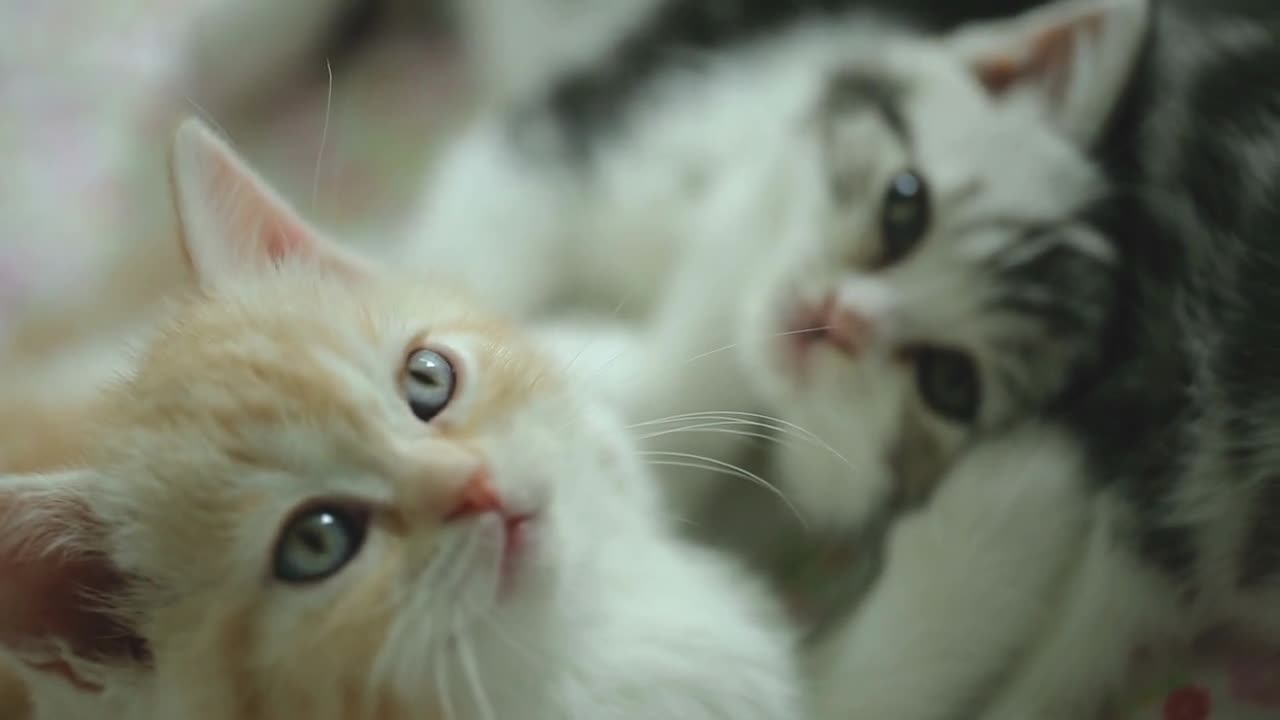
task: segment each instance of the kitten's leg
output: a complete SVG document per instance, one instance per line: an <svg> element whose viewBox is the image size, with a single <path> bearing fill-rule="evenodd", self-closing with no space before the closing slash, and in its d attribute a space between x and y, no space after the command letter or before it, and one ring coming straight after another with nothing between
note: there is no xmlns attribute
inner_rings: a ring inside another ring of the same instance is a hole
<svg viewBox="0 0 1280 720"><path fill-rule="evenodd" d="M1057 606L1055 596L1080 553L1092 507L1084 477L1084 465L1073 442L1056 430L1030 424L975 448L950 471L927 508L902 519L889 537L882 574L856 614L822 640L812 656L819 719L880 718L896 720L946 720L968 716Z"/></svg>
<svg viewBox="0 0 1280 720"><path fill-rule="evenodd" d="M545 307L564 287L573 272L569 250L575 216L568 200L569 168L558 166L553 158L542 161L526 155L512 142L508 127L497 117L474 126L446 150L432 176L423 206L404 234L400 263L409 270L429 275L436 272L465 283L496 310L514 317L530 317Z"/></svg>
<svg viewBox="0 0 1280 720"><path fill-rule="evenodd" d="M1125 678L1131 659L1144 637L1175 637L1179 626L1175 605L1177 593L1137 562L1122 541L1115 537L1115 527L1104 503L1092 529L1087 552L1068 589L1065 601L1046 625L1047 631L1029 655L1018 664L1010 682L1001 690L982 717L991 720L1071 720L1097 717L1110 692L1116 691Z"/></svg>

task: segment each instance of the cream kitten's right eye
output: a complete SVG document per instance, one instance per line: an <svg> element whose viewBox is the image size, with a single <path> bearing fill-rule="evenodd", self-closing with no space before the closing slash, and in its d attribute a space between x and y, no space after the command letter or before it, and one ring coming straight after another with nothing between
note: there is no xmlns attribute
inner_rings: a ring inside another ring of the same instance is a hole
<svg viewBox="0 0 1280 720"><path fill-rule="evenodd" d="M277 579L293 584L314 583L332 576L344 567L358 554L367 536L369 519L368 514L334 505L312 506L296 514L287 524L277 544L274 562L274 573Z"/></svg>
<svg viewBox="0 0 1280 720"><path fill-rule="evenodd" d="M414 415L424 422L429 422L442 412L452 398L456 387L456 372L451 362L441 353L428 349L419 349L410 354L406 363L404 383L407 400Z"/></svg>

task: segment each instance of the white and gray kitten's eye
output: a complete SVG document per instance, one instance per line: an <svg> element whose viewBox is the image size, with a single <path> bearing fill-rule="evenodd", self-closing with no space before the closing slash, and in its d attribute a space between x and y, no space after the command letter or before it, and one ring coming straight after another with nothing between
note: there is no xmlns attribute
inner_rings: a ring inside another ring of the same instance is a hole
<svg viewBox="0 0 1280 720"><path fill-rule="evenodd" d="M306 584L319 582L337 573L355 557L363 545L368 532L369 514L335 504L310 506L295 514L286 525L277 543L274 560L274 574L277 579L290 584Z"/></svg>
<svg viewBox="0 0 1280 720"><path fill-rule="evenodd" d="M977 417L981 399L981 386L976 364L969 354L956 350L937 348L921 348L914 353L916 385L922 399L931 410L949 421L965 424L972 423Z"/></svg>
<svg viewBox="0 0 1280 720"><path fill-rule="evenodd" d="M406 362L404 378L405 394L410 408L414 415L424 422L430 422L443 411L453 397L456 387L456 373L451 361L440 353L429 349L419 349L410 354Z"/></svg>
<svg viewBox="0 0 1280 720"><path fill-rule="evenodd" d="M928 231L931 220L930 196L927 185L923 177L915 171L907 170L893 176L882 202L880 225L882 248L882 264L887 265L897 262L912 251Z"/></svg>

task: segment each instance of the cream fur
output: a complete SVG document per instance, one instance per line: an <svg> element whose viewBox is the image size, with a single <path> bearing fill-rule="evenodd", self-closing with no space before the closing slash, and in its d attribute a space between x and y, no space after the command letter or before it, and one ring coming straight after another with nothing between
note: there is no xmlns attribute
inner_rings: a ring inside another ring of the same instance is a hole
<svg viewBox="0 0 1280 720"><path fill-rule="evenodd" d="M0 566L29 568L0 582L0 639L30 685L38 720L307 719L466 720L636 720L653 718L790 720L799 716L788 634L759 586L721 558L684 546L665 525L648 471L615 418L565 378L513 329L477 310L463 295L428 277L386 275L328 245L260 184L221 141L193 121L178 131L174 176L186 240L202 288L170 316L129 377L106 392L104 410L85 418L89 436L66 470L0 478ZM282 521L300 502L335 496L377 507L366 546L340 574L312 587L284 587L269 572L272 543ZM55 590L85 575L77 559L131 581L98 587L119 625L146 642L147 656L99 640L105 659L74 652L82 636L48 637L13 607L53 579ZM485 466L506 502L537 514L531 542L510 595L497 593L499 528L490 516L446 525L440 517L456 477L440 463L448 455ZM405 353L423 338L453 357L462 383L450 407L428 427L407 411L397 381ZM60 676L35 671L30 664L60 661L101 692L80 691Z"/></svg>

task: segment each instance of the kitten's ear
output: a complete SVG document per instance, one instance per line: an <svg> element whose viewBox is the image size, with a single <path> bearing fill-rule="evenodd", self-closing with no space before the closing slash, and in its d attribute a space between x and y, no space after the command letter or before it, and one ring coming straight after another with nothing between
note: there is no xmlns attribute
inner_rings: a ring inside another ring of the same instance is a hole
<svg viewBox="0 0 1280 720"><path fill-rule="evenodd" d="M1008 20L976 23L958 30L949 40L988 91L998 96L1026 93L1046 111L1050 121L1077 143L1088 147L1102 130L1129 81L1147 35L1151 0L1065 0L1040 7Z"/></svg>
<svg viewBox="0 0 1280 720"><path fill-rule="evenodd" d="M128 589L128 579L108 554L105 526L93 510L85 489L94 478L90 471L73 471L52 475L0 476L0 650L34 671L61 677L79 690L89 692L102 689L102 667L146 663L150 655L145 641L126 623L114 605Z"/></svg>
<svg viewBox="0 0 1280 720"><path fill-rule="evenodd" d="M363 276L369 272L364 262L330 242L305 221L240 158L232 148L199 119L189 117L176 130L171 155L171 174L185 248L199 284L214 288L253 272L260 272L291 260L301 260L341 274Z"/></svg>

